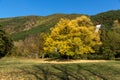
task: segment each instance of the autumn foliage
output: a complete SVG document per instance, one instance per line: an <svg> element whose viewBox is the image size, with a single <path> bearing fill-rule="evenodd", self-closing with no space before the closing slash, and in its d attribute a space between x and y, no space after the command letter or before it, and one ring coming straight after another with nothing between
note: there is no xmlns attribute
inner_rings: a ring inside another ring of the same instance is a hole
<svg viewBox="0 0 120 80"><path fill-rule="evenodd" d="M46 37L44 45L44 49L46 53L51 53L56 52L61 55L71 56L80 55L86 53L86 54L89 53L93 53L96 51L93 48L94 46L99 45L101 44L100 40L99 31L97 34L95 31L95 26L94 26L89 18L90 17L82 16L72 20L68 19L62 19L54 26L56 27L51 28L51 33Z"/></svg>

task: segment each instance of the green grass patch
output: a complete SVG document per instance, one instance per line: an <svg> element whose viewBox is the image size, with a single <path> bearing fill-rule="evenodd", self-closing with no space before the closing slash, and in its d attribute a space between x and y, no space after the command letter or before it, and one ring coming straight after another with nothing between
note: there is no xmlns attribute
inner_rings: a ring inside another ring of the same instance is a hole
<svg viewBox="0 0 120 80"><path fill-rule="evenodd" d="M74 63L60 64L56 64L42 63L38 62L39 60L35 61L37 60L20 59L14 58L2 58L4 59L0 59L0 80L2 79L9 80L119 80L120 78L120 63L119 61L115 61L99 62L81 63Z"/></svg>

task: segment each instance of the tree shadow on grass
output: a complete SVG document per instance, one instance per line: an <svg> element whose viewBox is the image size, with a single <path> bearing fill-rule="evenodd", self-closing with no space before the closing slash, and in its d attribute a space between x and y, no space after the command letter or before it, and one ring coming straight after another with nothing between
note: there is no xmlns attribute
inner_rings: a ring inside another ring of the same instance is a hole
<svg viewBox="0 0 120 80"><path fill-rule="evenodd" d="M27 74L34 76L36 79L37 80L87 80L86 77L87 76L85 76L81 73L80 75L79 71L80 73L79 69L80 71L79 67L77 70L75 70L70 67L68 66L70 65L56 65L50 64L50 67L49 65L49 64L45 66L37 65L34 66L33 69L22 68L21 70Z"/></svg>
<svg viewBox="0 0 120 80"><path fill-rule="evenodd" d="M99 78L98 80L102 79L103 80L107 80L107 79L101 76L101 75L94 72L90 70L85 68L79 64L77 66L76 63L74 67L73 65L75 64L69 64L71 65L65 64L42 64L44 65L40 64L42 65L34 65L33 68L29 69L25 68L20 69L23 71L27 74L31 75L35 77L35 80L90 80L88 75L87 75L83 72L85 71L93 75L93 76L97 76Z"/></svg>
<svg viewBox="0 0 120 80"><path fill-rule="evenodd" d="M96 72L89 68L83 67L82 68L82 70L84 70L88 72L94 76L96 76L98 79L103 80L109 80L104 76L103 76L98 72ZM78 65L79 69L81 66L79 65Z"/></svg>
<svg viewBox="0 0 120 80"><path fill-rule="evenodd" d="M45 67L36 65L36 66L33 67L33 69L28 69L24 68L20 69L25 72L27 74L31 75L35 77L35 80L50 80L49 77L51 74L48 67Z"/></svg>
<svg viewBox="0 0 120 80"><path fill-rule="evenodd" d="M85 74L80 73L80 70L78 66L77 69L72 69L75 67L69 67L69 65L60 65L62 66L53 65L52 67L55 69L60 71L60 73L55 74L56 76L63 80L87 80L86 76L83 75ZM73 65L74 65L74 64L73 63Z"/></svg>

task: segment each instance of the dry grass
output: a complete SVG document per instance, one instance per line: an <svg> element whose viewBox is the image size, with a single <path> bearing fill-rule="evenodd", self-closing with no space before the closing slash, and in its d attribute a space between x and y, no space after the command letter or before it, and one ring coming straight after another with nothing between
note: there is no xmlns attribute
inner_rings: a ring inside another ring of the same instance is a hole
<svg viewBox="0 0 120 80"><path fill-rule="evenodd" d="M50 63L54 64L52 63L57 64L65 64L69 63L67 64L72 63L95 63L98 62L96 63L103 62L110 62L111 61L111 62L115 60L66 60L54 59L47 58L45 59L29 59L21 58L23 59L19 58L13 58L13 60L17 60L21 62L26 62L27 63L31 62L36 63Z"/></svg>
<svg viewBox="0 0 120 80"><path fill-rule="evenodd" d="M97 60L69 60L71 61L64 60L60 60L42 59L33 59L15 58L4 58L0 60L0 80L119 80L120 78L120 63L119 61L115 61Z"/></svg>

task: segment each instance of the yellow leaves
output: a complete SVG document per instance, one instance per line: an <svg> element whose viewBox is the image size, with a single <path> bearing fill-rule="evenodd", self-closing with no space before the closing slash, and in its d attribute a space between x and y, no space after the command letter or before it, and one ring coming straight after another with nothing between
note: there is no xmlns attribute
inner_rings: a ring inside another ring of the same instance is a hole
<svg viewBox="0 0 120 80"><path fill-rule="evenodd" d="M76 38L73 38L72 42L73 40L73 44L78 45L80 45L78 46L82 45L82 42L80 38L78 37L74 37Z"/></svg>
<svg viewBox="0 0 120 80"><path fill-rule="evenodd" d="M75 20L71 20L68 24L72 29L79 26L77 23L79 23Z"/></svg>
<svg viewBox="0 0 120 80"><path fill-rule="evenodd" d="M120 24L119 20L116 20L112 23L115 23L113 25L113 29L118 28L116 29L120 28Z"/></svg>
<svg viewBox="0 0 120 80"><path fill-rule="evenodd" d="M93 33L95 32L95 25L94 27L91 21L88 17L84 16L81 16L81 17L71 20L65 19L61 19L54 28L51 29L51 31L50 35L46 38L45 42L45 46L44 50L46 51L46 50L50 52L53 52L54 48L56 47L59 51L60 54L69 55L81 54L88 53L92 53L95 51L91 48L94 46L99 44L97 43L100 43L99 33L97 34Z"/></svg>
<svg viewBox="0 0 120 80"><path fill-rule="evenodd" d="M91 18L89 18L86 16L83 16L76 18L77 24L80 26L84 26L88 27L92 25L93 25L90 19Z"/></svg>
<svg viewBox="0 0 120 80"><path fill-rule="evenodd" d="M76 18L76 21L83 22L89 21L90 23L90 19L86 16L83 16Z"/></svg>
<svg viewBox="0 0 120 80"><path fill-rule="evenodd" d="M114 24L119 24L119 22L120 21L116 20L115 19Z"/></svg>
<svg viewBox="0 0 120 80"><path fill-rule="evenodd" d="M87 28L91 31L95 32L95 28L96 29L94 26L90 26Z"/></svg>

